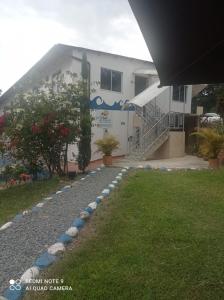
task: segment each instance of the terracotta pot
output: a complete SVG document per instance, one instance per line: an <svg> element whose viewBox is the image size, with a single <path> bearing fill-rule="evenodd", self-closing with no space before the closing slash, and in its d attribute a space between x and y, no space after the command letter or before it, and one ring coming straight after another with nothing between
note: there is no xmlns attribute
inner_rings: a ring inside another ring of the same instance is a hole
<svg viewBox="0 0 224 300"><path fill-rule="evenodd" d="M224 166L224 149L220 149L222 150L219 152L218 158L219 162L219 166Z"/></svg>
<svg viewBox="0 0 224 300"><path fill-rule="evenodd" d="M112 165L112 156L110 155L104 155L103 158L103 162L105 166L109 166Z"/></svg>
<svg viewBox="0 0 224 300"><path fill-rule="evenodd" d="M213 169L218 169L219 167L219 162L218 158L214 159L209 159L209 167Z"/></svg>

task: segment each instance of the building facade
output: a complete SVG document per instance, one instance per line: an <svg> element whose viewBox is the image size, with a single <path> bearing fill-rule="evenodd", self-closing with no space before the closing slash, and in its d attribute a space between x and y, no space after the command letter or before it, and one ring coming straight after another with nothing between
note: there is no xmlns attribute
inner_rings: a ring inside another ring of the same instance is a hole
<svg viewBox="0 0 224 300"><path fill-rule="evenodd" d="M83 48L63 45L55 45L36 65L35 65L11 88L0 97L0 106L2 107L10 101L12 101L17 89L29 90L37 86L40 81L50 77L60 71L65 74L69 71L77 74L77 80L81 75L81 60L83 52L86 51L89 68L89 80L91 85L90 102L91 112L93 117L92 132L92 161L103 156L96 152L96 148L94 142L108 133L112 134L119 140L120 144L119 149L113 154L119 156L128 154L136 149L136 145L140 147L142 152L141 138L150 128L159 124L159 120L171 112L178 113L175 118L191 112L192 86L158 88L158 78L156 70L152 62L112 54ZM77 154L77 145L70 145L69 150L69 161L75 161ZM177 130L184 130L183 123ZM151 116L149 113L149 105L151 108Z"/></svg>

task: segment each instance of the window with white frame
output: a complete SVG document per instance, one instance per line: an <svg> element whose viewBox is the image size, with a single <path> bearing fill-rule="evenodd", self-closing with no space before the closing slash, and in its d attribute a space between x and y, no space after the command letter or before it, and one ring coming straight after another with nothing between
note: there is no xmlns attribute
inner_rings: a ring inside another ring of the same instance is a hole
<svg viewBox="0 0 224 300"><path fill-rule="evenodd" d="M121 72L108 69L104 68L101 68L101 89L104 89L117 92L121 92L122 78L122 74Z"/></svg>
<svg viewBox="0 0 224 300"><path fill-rule="evenodd" d="M173 101L186 102L187 90L187 86L181 85L174 85L173 88L173 93L172 97Z"/></svg>

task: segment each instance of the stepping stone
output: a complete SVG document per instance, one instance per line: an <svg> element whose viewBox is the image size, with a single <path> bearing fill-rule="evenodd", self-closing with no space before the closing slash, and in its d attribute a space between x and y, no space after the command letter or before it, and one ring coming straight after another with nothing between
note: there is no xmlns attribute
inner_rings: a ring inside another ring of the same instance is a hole
<svg viewBox="0 0 224 300"><path fill-rule="evenodd" d="M80 214L80 218L86 220L84 219L88 219L90 216L89 212L85 211L81 211Z"/></svg>
<svg viewBox="0 0 224 300"><path fill-rule="evenodd" d="M97 208L97 203L96 202L92 202L88 204L88 208L89 207L94 210Z"/></svg>
<svg viewBox="0 0 224 300"><path fill-rule="evenodd" d="M23 214L17 214L13 219L13 221L19 221L23 218Z"/></svg>
<svg viewBox="0 0 224 300"><path fill-rule="evenodd" d="M13 286L17 287L17 289L15 288L14 290L9 288L4 292L4 297L8 300L20 300L22 299L24 295L26 290L25 291L25 287L24 285L20 285L15 283L15 285L10 285Z"/></svg>
<svg viewBox="0 0 224 300"><path fill-rule="evenodd" d="M115 187L115 185L113 184L109 184L108 186L110 190L113 190Z"/></svg>
<svg viewBox="0 0 224 300"><path fill-rule="evenodd" d="M151 165L147 165L146 164L145 169L151 170L152 169Z"/></svg>
<svg viewBox="0 0 224 300"><path fill-rule="evenodd" d="M70 236L73 237L77 236L79 231L78 232L78 228L76 227L70 227L65 233Z"/></svg>
<svg viewBox="0 0 224 300"><path fill-rule="evenodd" d="M54 244L49 247L47 251L48 251L49 254L55 255L59 252L64 252L65 250L64 244L62 242L58 242Z"/></svg>
<svg viewBox="0 0 224 300"><path fill-rule="evenodd" d="M33 267L32 267L26 270L23 274L20 279L21 281L21 283L27 284L25 283L30 283L30 280L36 278L39 274L39 268L35 266Z"/></svg>
<svg viewBox="0 0 224 300"><path fill-rule="evenodd" d="M78 229L82 228L85 224L85 221L83 219L79 218L75 219L75 220L72 225L73 226L78 228Z"/></svg>
<svg viewBox="0 0 224 300"><path fill-rule="evenodd" d="M58 243L68 244L69 243L72 241L72 237L71 236L66 234L66 233L62 234L57 240Z"/></svg>
<svg viewBox="0 0 224 300"><path fill-rule="evenodd" d="M111 182L113 183L111 184L117 185L119 183L117 182L119 181L115 180Z"/></svg>
<svg viewBox="0 0 224 300"><path fill-rule="evenodd" d="M62 193L61 189L60 191L57 191L56 194L57 195Z"/></svg>
<svg viewBox="0 0 224 300"><path fill-rule="evenodd" d="M49 252L45 252L38 258L37 259L35 263L35 266L39 267L37 268L43 269L49 266L50 265L56 260L56 256L53 255L48 253Z"/></svg>
<svg viewBox="0 0 224 300"><path fill-rule="evenodd" d="M103 197L104 196L108 196L110 194L110 190L108 189L104 189L102 192Z"/></svg>
<svg viewBox="0 0 224 300"><path fill-rule="evenodd" d="M63 189L70 189L71 187L71 185L66 185L66 187L65 185Z"/></svg>
<svg viewBox="0 0 224 300"><path fill-rule="evenodd" d="M98 204L103 200L103 196L99 196L95 198L97 199L94 201Z"/></svg>
<svg viewBox="0 0 224 300"><path fill-rule="evenodd" d="M83 210L86 212L90 214L94 213L93 212L93 209L91 207L87 207Z"/></svg>
<svg viewBox="0 0 224 300"><path fill-rule="evenodd" d="M6 223L0 227L0 231L2 231L6 229L12 225L14 223L12 222L8 222Z"/></svg>
<svg viewBox="0 0 224 300"><path fill-rule="evenodd" d="M37 212L41 209L40 208L36 206L32 208L32 212Z"/></svg>
<svg viewBox="0 0 224 300"><path fill-rule="evenodd" d="M163 171L167 171L167 168L165 167L160 167L160 170Z"/></svg>

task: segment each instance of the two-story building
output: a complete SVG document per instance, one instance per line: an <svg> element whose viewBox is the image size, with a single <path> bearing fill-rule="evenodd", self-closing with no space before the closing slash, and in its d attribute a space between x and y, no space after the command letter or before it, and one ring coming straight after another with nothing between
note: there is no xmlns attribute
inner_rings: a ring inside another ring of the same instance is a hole
<svg viewBox="0 0 224 300"><path fill-rule="evenodd" d="M147 158L151 157L155 153L160 153L161 157L179 156L184 153L184 114L190 113L191 109L192 86L170 87L158 88L159 83L157 73L153 62L77 47L57 44L19 80L10 89L4 93L0 99L0 109L15 97L15 93L20 89L24 91L37 87L43 80L50 77L59 71L63 73L70 71L77 74L79 79L81 72L81 60L83 52L86 51L90 74L89 79L91 84L90 105L93 118L92 133L92 161L101 157L96 151L94 143L97 139L101 138L108 132L116 136L120 143L120 148L113 154L117 156L131 154ZM74 161L77 154L77 146L71 145L69 149L69 160ZM175 151L172 152L170 145L174 145Z"/></svg>

